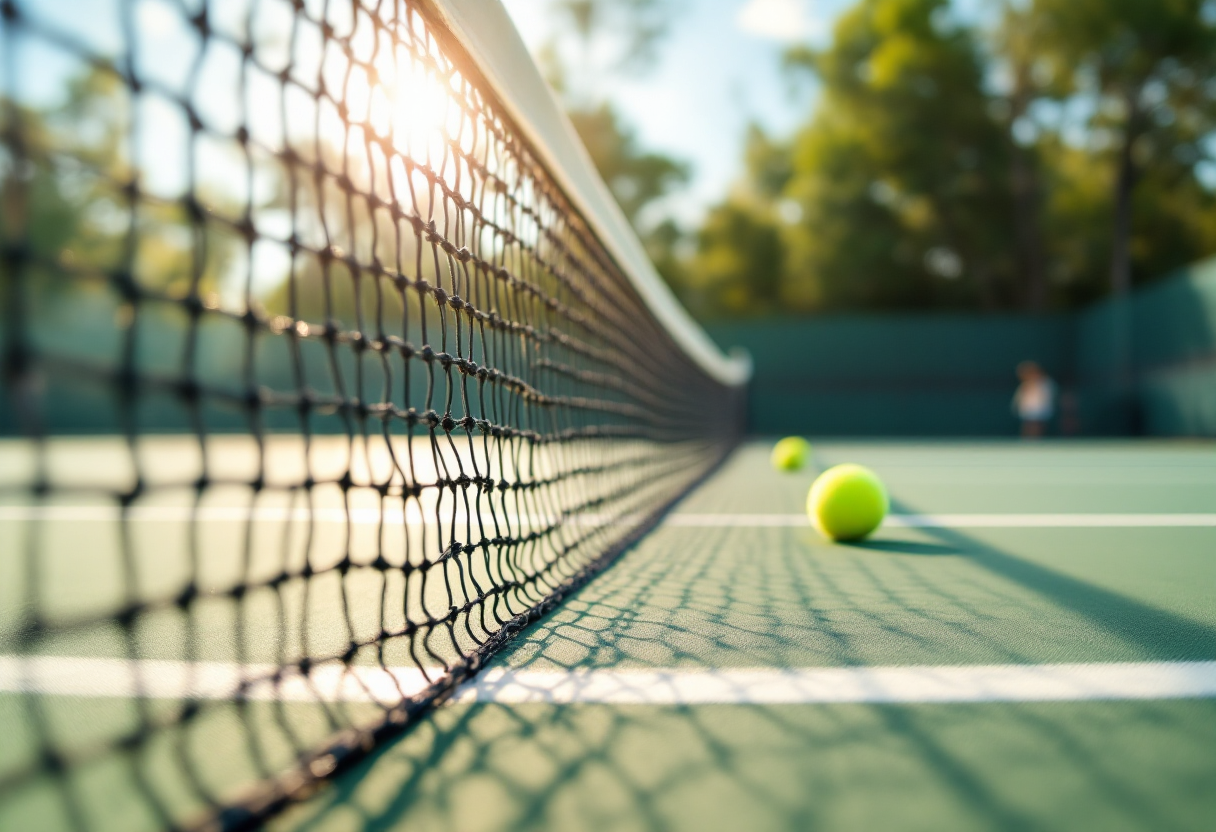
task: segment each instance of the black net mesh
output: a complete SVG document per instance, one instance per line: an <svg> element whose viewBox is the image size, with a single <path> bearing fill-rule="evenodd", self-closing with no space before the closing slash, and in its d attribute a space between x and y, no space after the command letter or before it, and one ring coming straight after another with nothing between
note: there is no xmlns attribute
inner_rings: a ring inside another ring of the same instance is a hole
<svg viewBox="0 0 1216 832"><path fill-rule="evenodd" d="M728 451L739 427L739 391L719 384L676 345L512 123L467 56L423 4L395 0L121 0L51 3L0 2L0 205L3 408L0 412L0 821L0 829L144 829L250 825L405 726L479 668L496 647L610 561Z"/></svg>

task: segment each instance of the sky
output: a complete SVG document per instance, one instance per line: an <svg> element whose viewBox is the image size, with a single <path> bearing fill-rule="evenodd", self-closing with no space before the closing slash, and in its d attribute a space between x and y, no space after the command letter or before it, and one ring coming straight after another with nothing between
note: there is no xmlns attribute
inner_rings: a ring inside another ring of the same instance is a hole
<svg viewBox="0 0 1216 832"><path fill-rule="evenodd" d="M815 81L804 73L797 84L781 70L781 54L793 44L827 45L837 17L857 0L669 0L674 9L668 34L657 46L657 62L645 74L630 76L617 73L599 80L599 92L611 99L637 133L642 146L689 163L693 175L690 184L658 207L661 214L675 217L689 227L695 227L709 206L721 200L741 174L744 140L748 123L757 123L771 135L784 136L806 121L814 105ZM98 23L122 19L117 10L123 0L58 0L39 7L39 12L106 52L122 42L122 34ZM502 0L525 41L534 52L553 36L552 0ZM139 20L150 32L159 18L178 18L181 11L169 12L170 0L141 0ZM165 36L161 44L165 67L189 63L189 49L173 61L174 46L183 39ZM235 0L211 4L215 14L226 8L241 9L247 4ZM44 86L58 88L63 73L43 72ZM954 0L956 9L977 6L983 0ZM52 67L55 61L38 56L43 66Z"/></svg>
<svg viewBox="0 0 1216 832"><path fill-rule="evenodd" d="M693 178L688 188L663 207L687 224L695 224L708 206L722 198L740 174L746 126L753 121L773 135L786 135L806 119L813 104L814 88L809 82L794 86L779 67L783 50L795 43L825 44L837 15L852 4L852 0L678 0L669 35L659 44L657 64L643 78L614 78L605 84L605 91L636 130L642 146L691 163ZM503 0L529 48L535 51L551 36L552 27L545 14L550 0Z"/></svg>

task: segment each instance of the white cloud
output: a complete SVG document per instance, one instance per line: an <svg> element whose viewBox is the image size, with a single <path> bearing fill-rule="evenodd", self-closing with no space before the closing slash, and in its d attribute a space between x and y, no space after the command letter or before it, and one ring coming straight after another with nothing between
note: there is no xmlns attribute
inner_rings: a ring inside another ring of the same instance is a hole
<svg viewBox="0 0 1216 832"><path fill-rule="evenodd" d="M741 30L749 34L763 38L786 42L820 39L827 33L827 22L810 15L806 0L748 0L737 13L736 24Z"/></svg>

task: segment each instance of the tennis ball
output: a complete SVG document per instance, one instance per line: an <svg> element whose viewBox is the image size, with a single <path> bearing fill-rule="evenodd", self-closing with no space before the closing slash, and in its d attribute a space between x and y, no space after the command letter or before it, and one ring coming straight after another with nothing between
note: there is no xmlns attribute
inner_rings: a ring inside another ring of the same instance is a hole
<svg viewBox="0 0 1216 832"><path fill-rule="evenodd" d="M807 500L807 513L813 525L824 536L832 540L854 540L866 537L880 525L888 510L889 501L886 489L879 477L870 469L854 464L841 464L824 471L812 484Z"/></svg>
<svg viewBox="0 0 1216 832"><path fill-rule="evenodd" d="M804 439L800 437L786 437L777 442L772 449L771 458L771 463L777 470L790 472L802 469L805 465L810 453L810 444Z"/></svg>

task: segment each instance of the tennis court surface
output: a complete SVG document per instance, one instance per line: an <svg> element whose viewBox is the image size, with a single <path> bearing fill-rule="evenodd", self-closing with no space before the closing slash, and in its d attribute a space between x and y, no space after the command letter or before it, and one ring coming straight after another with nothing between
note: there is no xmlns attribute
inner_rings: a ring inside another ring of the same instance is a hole
<svg viewBox="0 0 1216 832"><path fill-rule="evenodd" d="M1216 455L1211 444L817 444L817 463L858 460L884 473L899 513L940 514L956 527L884 529L865 545L829 545L803 524L768 525L798 514L812 474L780 475L767 468L767 443L748 443L634 550L508 648L484 677L515 682L478 684L464 702L445 706L411 734L276 823L275 829L397 828L402 829L1020 829L1209 829L1216 817L1216 630L1216 515ZM844 678L795 678L800 669L846 669ZM1100 672L1051 675L1052 667L1074 663ZM969 671L939 683L924 667ZM897 671L884 679L864 674L877 667ZM770 670L751 685L744 670Z"/></svg>
<svg viewBox="0 0 1216 832"><path fill-rule="evenodd" d="M651 534L552 613L520 634L486 670L408 732L271 822L274 829L1111 829L1202 830L1216 818L1216 622L1216 451L1205 443L816 443L815 465L857 460L883 473L893 495L893 517L870 541L857 545L828 545L805 524L800 505L814 471L784 475L769 468L766 442L750 441L676 507ZM47 731L63 736L123 734L136 709L159 705L105 687L104 669L85 660L115 657L101 640L57 650L60 691L41 699ZM217 714L206 730L246 732L239 742L251 752L292 720L296 730L324 735L327 709L373 708L363 690L337 688L272 709L254 696L242 716ZM104 828L135 829L149 822L135 768L112 764L84 774L77 788ZM196 749L160 749L166 760L189 758L203 781L237 780L257 773L247 754L213 757L202 742ZM25 707L9 673L2 714L9 766L20 763L29 734ZM8 808L4 828L53 828L55 792L34 790ZM244 528L249 519L215 517L205 558L222 561L225 537ZM172 661L185 646L168 622L147 640ZM258 647L218 644L206 658L212 673ZM56 552L85 570L100 553L66 537ZM115 521L82 515L73 526L98 542ZM140 521L167 546L175 519L165 515ZM174 794L172 766L151 775L157 794ZM20 520L11 509L4 524L7 553ZM179 782L183 806L198 800ZM321 633L339 623L313 620Z"/></svg>
<svg viewBox="0 0 1216 832"><path fill-rule="evenodd" d="M817 443L813 465L798 475L773 471L766 440L744 439L752 361L718 347L678 303L606 187L500 5L490 0L230 0L223 2L6 3L0 16L0 831L142 832L146 830L875 829L1212 829L1216 820L1216 447L1209 443ZM802 503L815 471L844 460L869 465L887 481L895 502L886 526L863 545L828 545L810 529Z"/></svg>

